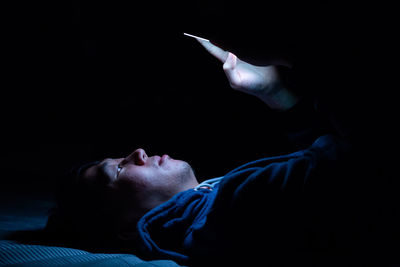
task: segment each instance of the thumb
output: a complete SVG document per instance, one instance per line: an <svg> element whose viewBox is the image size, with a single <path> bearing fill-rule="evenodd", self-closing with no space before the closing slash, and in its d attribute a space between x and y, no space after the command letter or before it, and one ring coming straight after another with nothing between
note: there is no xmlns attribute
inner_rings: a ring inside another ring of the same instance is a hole
<svg viewBox="0 0 400 267"><path fill-rule="evenodd" d="M234 53L228 52L228 55L223 65L223 69L226 71L227 70L234 69L236 65L237 61L237 57L233 54Z"/></svg>
<svg viewBox="0 0 400 267"><path fill-rule="evenodd" d="M237 61L237 57L233 54L230 52L229 52L226 60L223 65L223 69L227 77L230 84L233 89L238 89L240 86L241 82L241 78L236 68Z"/></svg>

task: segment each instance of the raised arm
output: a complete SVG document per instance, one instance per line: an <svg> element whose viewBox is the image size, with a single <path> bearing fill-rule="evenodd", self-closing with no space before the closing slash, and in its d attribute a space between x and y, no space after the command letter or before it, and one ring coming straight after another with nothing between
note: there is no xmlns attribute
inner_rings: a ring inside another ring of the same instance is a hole
<svg viewBox="0 0 400 267"><path fill-rule="evenodd" d="M255 66L239 59L237 56L230 52L224 50L213 44L209 41L201 39L196 39L208 52L222 62L224 71L232 88L239 91L256 96L267 104L270 108L283 111L292 108L300 99L287 88L283 84L280 79L277 67L272 65L268 66Z"/></svg>

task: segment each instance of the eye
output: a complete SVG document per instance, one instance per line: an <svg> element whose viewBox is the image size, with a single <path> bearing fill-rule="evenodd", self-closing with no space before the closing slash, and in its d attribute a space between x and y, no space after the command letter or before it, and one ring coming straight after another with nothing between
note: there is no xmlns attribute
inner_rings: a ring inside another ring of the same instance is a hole
<svg viewBox="0 0 400 267"><path fill-rule="evenodd" d="M116 177L118 178L120 171L121 173L122 167L119 163L117 166L117 172Z"/></svg>

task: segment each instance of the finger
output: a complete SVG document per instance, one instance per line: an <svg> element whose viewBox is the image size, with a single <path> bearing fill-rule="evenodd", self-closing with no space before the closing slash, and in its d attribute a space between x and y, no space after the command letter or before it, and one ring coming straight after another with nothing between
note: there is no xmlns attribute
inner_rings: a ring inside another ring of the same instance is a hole
<svg viewBox="0 0 400 267"><path fill-rule="evenodd" d="M241 82L241 77L239 73L236 68L237 61L237 57L233 54L229 52L226 60L223 66L224 71L232 88L235 89L236 89L240 88Z"/></svg>
<svg viewBox="0 0 400 267"><path fill-rule="evenodd" d="M233 53L229 52L227 52L228 54L226 59L223 65L223 69L226 70L234 69L236 66L237 62L237 58Z"/></svg>
<svg viewBox="0 0 400 267"><path fill-rule="evenodd" d="M205 41L200 39L196 39L207 51L222 62L225 62L228 56L228 52L211 43L210 41Z"/></svg>

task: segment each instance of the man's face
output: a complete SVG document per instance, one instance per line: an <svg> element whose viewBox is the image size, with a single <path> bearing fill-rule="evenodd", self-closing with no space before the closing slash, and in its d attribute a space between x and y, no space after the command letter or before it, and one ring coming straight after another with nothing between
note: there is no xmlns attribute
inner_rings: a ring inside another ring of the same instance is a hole
<svg viewBox="0 0 400 267"><path fill-rule="evenodd" d="M148 156L143 149L137 149L125 158L120 158L114 159L108 158L89 168L80 176L90 185L105 186L110 197L119 200L114 202L124 207L125 212L133 214L143 215L143 213L166 201L176 194L183 191L194 187L198 185L192 169L188 163L184 161L173 159L167 155L159 156Z"/></svg>

